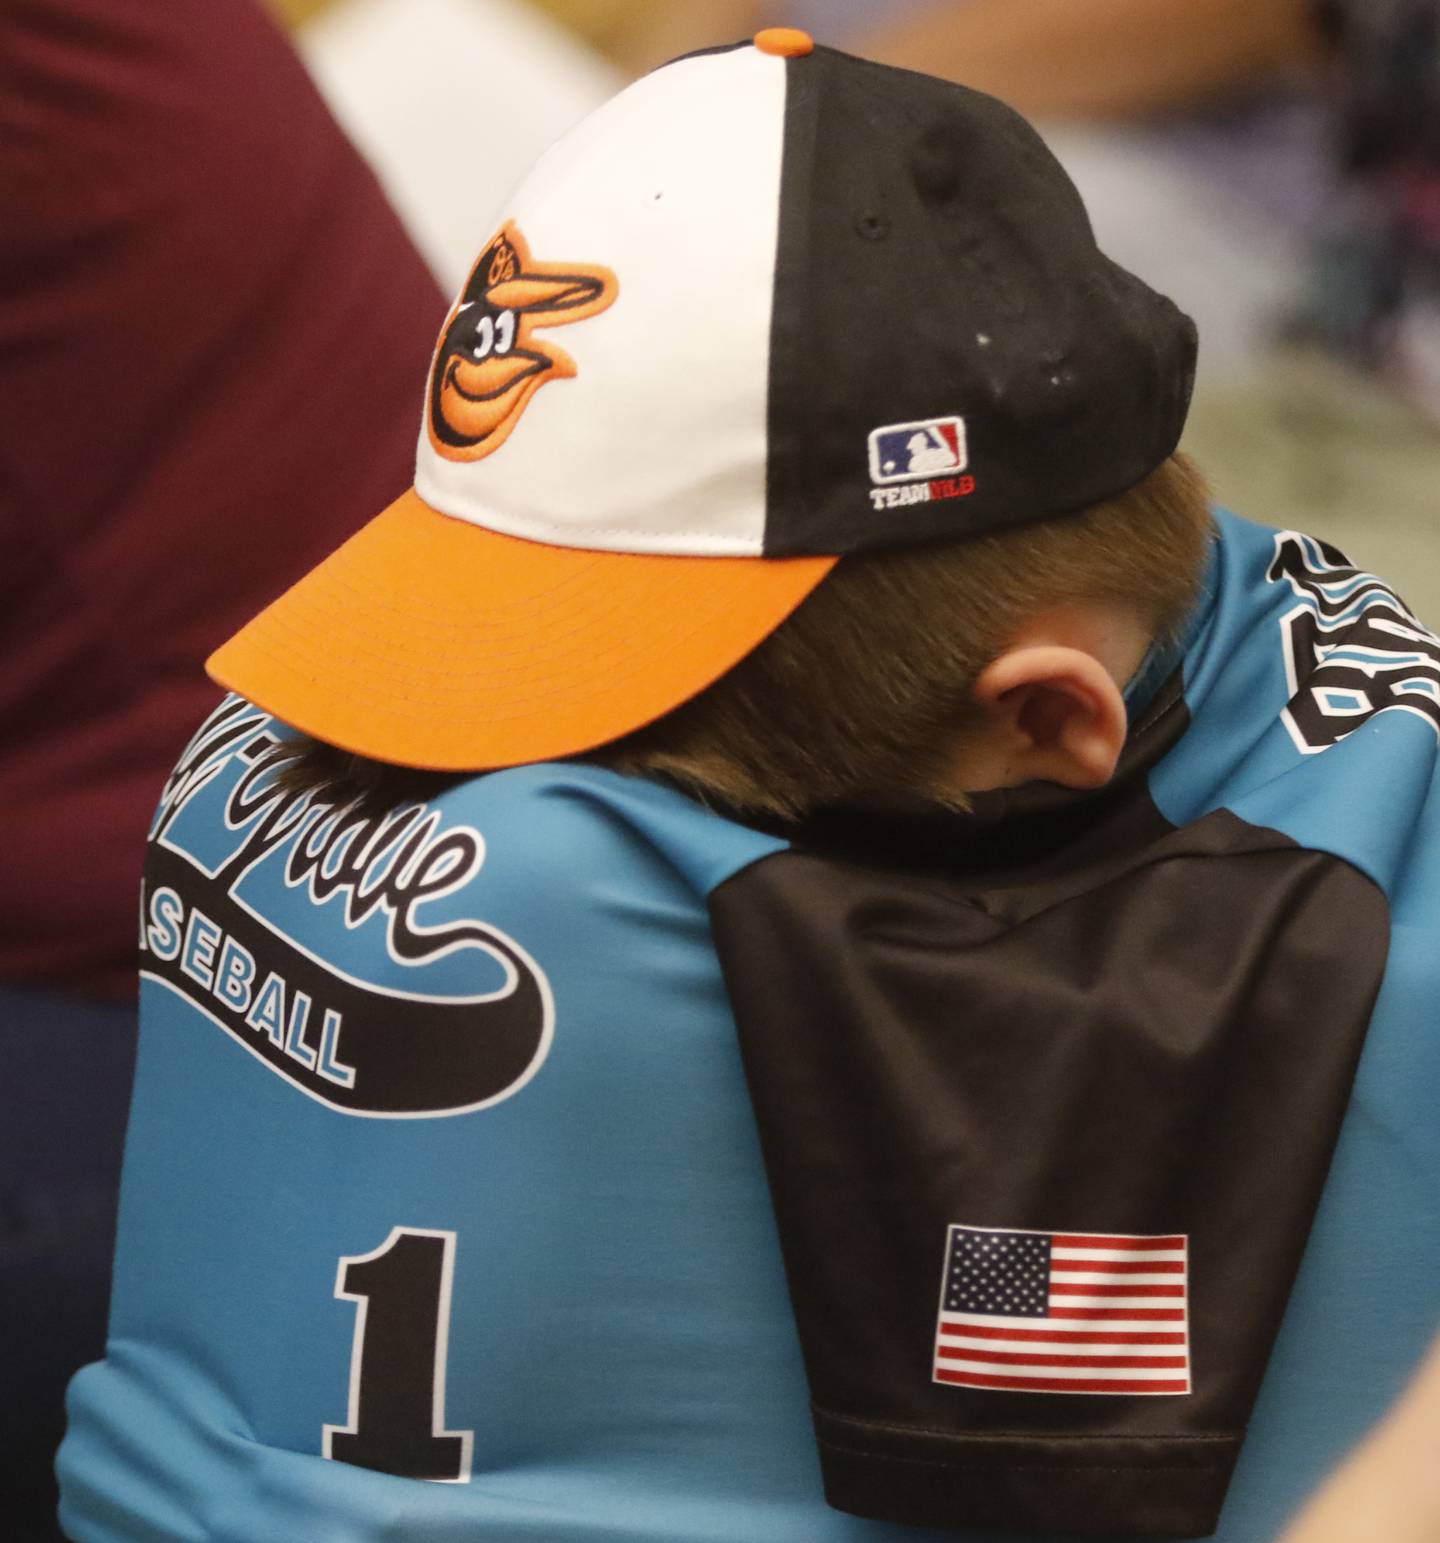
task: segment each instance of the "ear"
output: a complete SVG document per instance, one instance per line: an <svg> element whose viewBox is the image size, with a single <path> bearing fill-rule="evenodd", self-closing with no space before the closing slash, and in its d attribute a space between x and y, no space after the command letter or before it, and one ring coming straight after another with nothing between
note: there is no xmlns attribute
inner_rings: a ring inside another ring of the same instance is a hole
<svg viewBox="0 0 1440 1543"><path fill-rule="evenodd" d="M1008 786L1030 781L1046 781L1082 790L1103 787L1113 776L1127 734L1128 720L1122 693L1101 661L1082 649L1047 644L1017 647L1000 656L979 675L974 688L974 700L987 719L1004 765L1004 781Z"/></svg>

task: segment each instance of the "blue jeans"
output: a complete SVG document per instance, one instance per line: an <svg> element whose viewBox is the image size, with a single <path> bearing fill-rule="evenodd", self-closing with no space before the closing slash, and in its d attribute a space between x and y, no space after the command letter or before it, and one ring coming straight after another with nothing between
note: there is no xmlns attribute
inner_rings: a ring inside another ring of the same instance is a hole
<svg viewBox="0 0 1440 1543"><path fill-rule="evenodd" d="M0 1484L6 1535L20 1543L50 1543L58 1537L53 1457L63 1431L65 1386L77 1368L103 1354L121 1153L135 1056L136 1012L134 1005L101 1003L42 990L0 987Z"/></svg>

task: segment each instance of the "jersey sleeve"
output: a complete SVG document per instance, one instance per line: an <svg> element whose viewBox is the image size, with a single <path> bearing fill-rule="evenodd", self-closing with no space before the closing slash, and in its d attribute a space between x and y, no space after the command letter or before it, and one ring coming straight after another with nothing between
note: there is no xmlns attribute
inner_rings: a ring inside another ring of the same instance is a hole
<svg viewBox="0 0 1440 1543"><path fill-rule="evenodd" d="M464 784L431 804L367 823L266 790L272 729L236 698L197 736L157 818L145 893L141 1046L128 1144L108 1356L74 1382L61 1466L64 1526L74 1539L449 1538L475 1531L533 1540L610 1535L617 1493L652 1497L660 1536L694 1535L694 1512L723 1514L726 1485L756 1502L748 1472L774 1464L759 1408L803 1436L803 1394L749 1109L702 895L707 878L776 845L658 787L583 769L529 768Z"/></svg>

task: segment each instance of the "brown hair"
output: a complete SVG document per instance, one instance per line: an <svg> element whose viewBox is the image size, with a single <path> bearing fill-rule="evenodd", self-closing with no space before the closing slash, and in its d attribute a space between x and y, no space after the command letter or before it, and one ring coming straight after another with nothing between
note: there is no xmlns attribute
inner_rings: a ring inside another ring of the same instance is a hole
<svg viewBox="0 0 1440 1543"><path fill-rule="evenodd" d="M793 818L816 806L876 791L938 794L940 766L971 713L970 692L981 670L1007 648L1028 616L1069 602L1113 604L1136 612L1157 637L1175 633L1197 597L1211 529L1206 486L1194 463L1177 452L1134 489L1079 513L967 541L848 557L767 640L706 690L657 721L581 758L628 773L669 776L699 796L755 812ZM436 792L461 777L394 768L311 742L301 742L300 754L280 772L288 789L312 789L327 800L375 807Z"/></svg>
<svg viewBox="0 0 1440 1543"><path fill-rule="evenodd" d="M1114 603L1140 612L1153 634L1173 633L1191 607L1201 579L1210 522L1204 481L1189 459L1176 454L1134 489L1080 514L947 545L848 558L767 641L704 692L658 721L588 758L627 772L661 772L728 804L785 817L859 794L889 791L938 792L941 761L965 727L973 684L985 666L1004 651L1029 615L1068 602Z"/></svg>

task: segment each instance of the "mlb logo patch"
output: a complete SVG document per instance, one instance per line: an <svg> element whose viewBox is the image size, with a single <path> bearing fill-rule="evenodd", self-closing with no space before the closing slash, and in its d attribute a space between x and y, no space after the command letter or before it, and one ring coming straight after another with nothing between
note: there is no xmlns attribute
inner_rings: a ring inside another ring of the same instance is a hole
<svg viewBox="0 0 1440 1543"><path fill-rule="evenodd" d="M869 434L869 462L872 481L879 486L924 478L941 477L964 470L968 461L964 419L953 416L885 426L875 429Z"/></svg>

